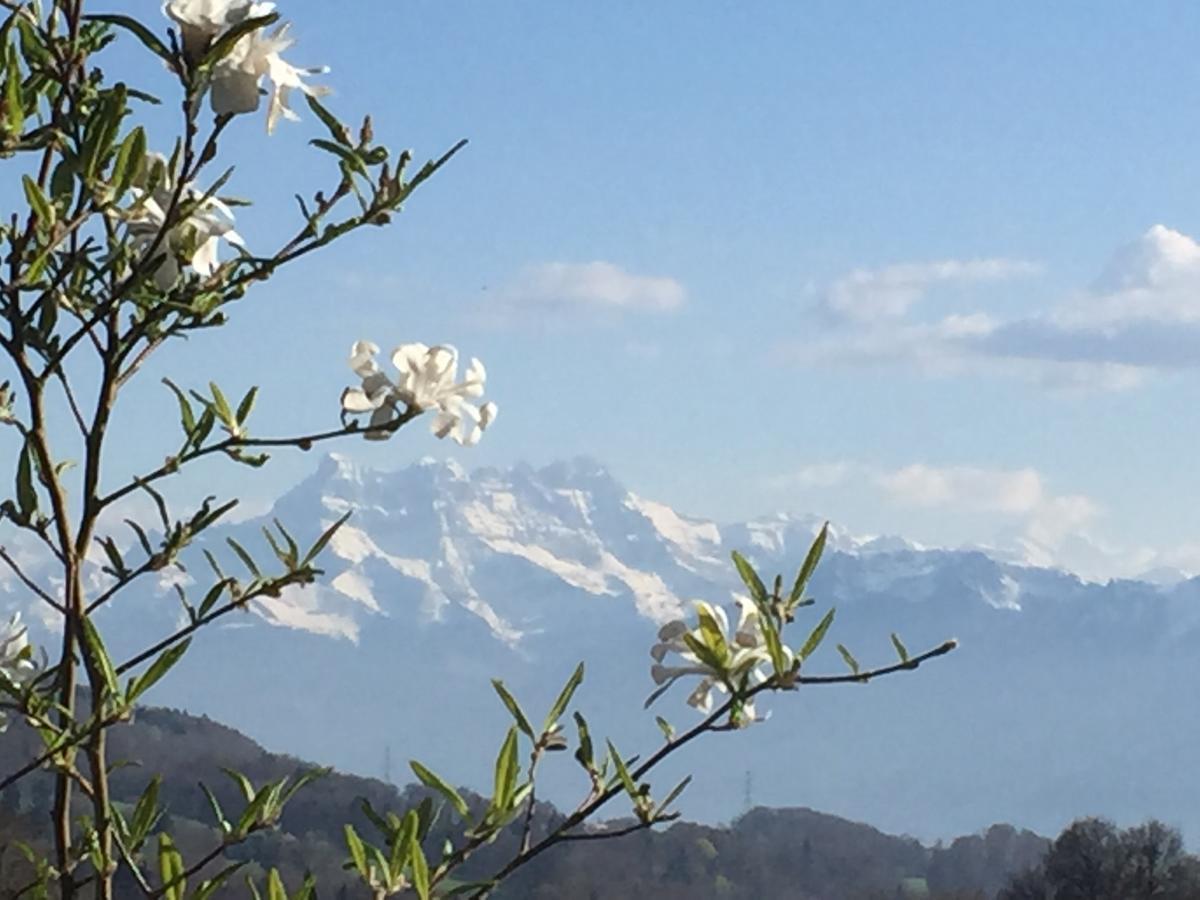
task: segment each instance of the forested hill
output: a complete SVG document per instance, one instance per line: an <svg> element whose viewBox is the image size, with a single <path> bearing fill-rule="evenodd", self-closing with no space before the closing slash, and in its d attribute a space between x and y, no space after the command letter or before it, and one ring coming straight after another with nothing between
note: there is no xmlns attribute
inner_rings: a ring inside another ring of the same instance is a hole
<svg viewBox="0 0 1200 900"><path fill-rule="evenodd" d="M638 895L692 900L788 897L830 900L909 897L989 898L1015 873L1037 863L1049 844L1041 837L1003 825L933 848L862 825L806 809L756 808L725 828L682 823L661 831L566 845L540 858L497 897L614 900ZM292 757L269 753L245 736L212 720L165 709L142 709L133 723L111 732L112 759L123 761L113 775L113 795L120 801L132 803L153 773L163 775L160 797L169 811L169 826L186 858L195 860L220 843L212 812L197 782L211 786L227 814L240 808L238 789L221 767L242 771L256 785L313 767ZM308 869L317 875L323 898L359 897L362 893L344 871L343 823L351 821L364 836L373 832L360 806L365 797L377 810L400 810L424 796L419 788L398 789L375 779L332 773L305 788L288 806L278 831L253 837L253 846L230 847L212 868L239 859L255 859L243 873L260 875L264 866L279 866L288 882L296 885ZM29 878L13 839L45 840L51 781L39 772L0 793L0 898L12 896ZM13 770L37 753L37 737L16 725L0 738L0 776ZM468 877L486 875L512 846L501 841L481 853ZM430 852L454 835L454 823L444 816L431 835ZM240 880L221 897L244 897L247 891ZM559 814L543 805L536 819L544 825ZM132 884L120 896L137 896Z"/></svg>

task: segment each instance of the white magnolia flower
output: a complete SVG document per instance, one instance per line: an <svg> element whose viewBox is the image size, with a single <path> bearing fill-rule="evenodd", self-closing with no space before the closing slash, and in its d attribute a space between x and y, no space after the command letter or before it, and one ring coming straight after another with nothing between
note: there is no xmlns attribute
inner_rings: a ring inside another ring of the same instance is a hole
<svg viewBox="0 0 1200 900"><path fill-rule="evenodd" d="M659 689L651 696L651 702L679 678L696 675L702 678L687 698L687 703L706 715L713 710L713 692L727 693L730 685L746 677L751 684L760 684L766 676L760 668L770 657L759 632L757 611L749 601L739 602L741 610L738 626L732 637L728 637L729 627L725 612L721 607L698 601L696 607L699 620L707 619L719 630L728 655L719 667L704 661L688 646L685 635L690 635L694 640L707 645L701 624L691 627L681 619L669 622L660 629L657 642L650 650L655 663L651 668L651 675ZM753 703L748 701L743 707L743 714L735 724L742 725L754 720ZM666 665L662 662L669 653L677 654L681 665Z"/></svg>
<svg viewBox="0 0 1200 900"><path fill-rule="evenodd" d="M18 689L36 673L36 667L32 659L32 650L28 641L26 627L21 624L19 613L15 613L6 625L0 626L0 683L11 690ZM0 709L0 733L7 727L7 718L3 709Z"/></svg>
<svg viewBox="0 0 1200 900"><path fill-rule="evenodd" d="M326 67L299 68L285 61L279 54L294 43L288 35L289 23L283 23L269 33L264 29L257 30L241 38L229 54L216 66L212 84L211 105L216 114L236 114L252 112L258 109L260 98L259 85L265 76L271 83L267 119L267 131L271 134L281 117L294 121L299 119L287 102L293 88L314 97L329 93L327 88L307 84L303 77L328 72Z"/></svg>
<svg viewBox="0 0 1200 900"><path fill-rule="evenodd" d="M352 346L349 364L362 381L361 387L345 389L341 398L342 409L349 414L371 413L369 427L380 427L395 418L400 403L408 410L437 412L430 429L437 438L450 437L464 447L476 444L498 413L498 406L490 401L479 406L467 401L483 396L487 373L479 359L471 359L462 381L457 380L458 353L449 345L427 346L419 343L405 344L396 348L391 358L398 372L395 381L382 371L375 359L380 349L372 342L360 341ZM391 433L387 431L367 431L368 439L387 439Z"/></svg>
<svg viewBox="0 0 1200 900"><path fill-rule="evenodd" d="M221 239L240 249L245 249L244 241L233 228L234 217L228 206L215 197L205 199L185 218L174 225L154 250L154 256L166 254L153 273L156 284L162 290L169 290L181 275L181 261L203 277L211 276L219 267L218 248ZM133 246L141 252L148 252L158 238L176 189L174 178L168 172L151 192L142 186L130 189L135 201L126 216ZM203 194L189 185L181 194L181 202L201 198ZM164 159L156 154L151 159L164 163L162 171L166 172Z"/></svg>
<svg viewBox="0 0 1200 900"><path fill-rule="evenodd" d="M163 13L177 23L181 30L185 54L193 61L200 58L212 40L233 26L247 19L266 15L273 11L275 4L270 2L253 2L249 0L168 0L163 6Z"/></svg>

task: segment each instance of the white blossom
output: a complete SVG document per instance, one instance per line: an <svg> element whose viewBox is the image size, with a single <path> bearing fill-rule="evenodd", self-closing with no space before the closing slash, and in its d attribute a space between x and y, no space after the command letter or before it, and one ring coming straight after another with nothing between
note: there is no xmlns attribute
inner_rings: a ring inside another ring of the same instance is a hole
<svg viewBox="0 0 1200 900"><path fill-rule="evenodd" d="M651 647L651 656L655 661L651 668L651 675L658 689L651 697L650 703L680 678L700 675L700 680L687 698L687 703L705 715L712 711L714 693L727 693L731 685L736 688L743 677L752 685L760 684L766 677L760 667L770 659L758 627L758 613L750 602L738 600L741 610L738 626L732 637L728 637L729 625L725 611L720 607L700 601L696 603L698 619L706 619L719 630L726 655L719 666L703 660L688 644L686 636L707 645L701 624L692 627L682 620L670 621L659 630L657 643ZM755 720L752 701L744 701L741 714L733 723L740 727ZM669 653L679 657L680 665L666 665L663 661Z"/></svg>
<svg viewBox="0 0 1200 900"><path fill-rule="evenodd" d="M435 411L431 432L438 438L449 437L465 447L475 445L498 414L498 407L493 401L478 405L468 401L483 396L487 371L478 359L471 359L462 380L458 381L458 352L450 345L427 346L419 343L401 345L394 350L391 360L398 373L394 380L380 368L374 357L380 352L378 346L368 341L359 341L352 346L349 365L361 381L360 387L346 389L341 396L342 409L349 414L370 414L368 428L379 428L395 418L401 403L407 411ZM367 431L368 439L387 439L391 433L385 430Z"/></svg>
<svg viewBox="0 0 1200 900"><path fill-rule="evenodd" d="M20 614L16 612L6 625L0 626L0 684L12 691L18 689L36 673L36 667L32 659L32 652L27 635L27 628L20 623ZM0 733L7 728L7 719L4 710L0 707Z"/></svg>
<svg viewBox="0 0 1200 900"><path fill-rule="evenodd" d="M279 55L294 43L288 35L289 23L283 23L269 33L262 29L253 32L240 39L228 56L219 63L213 78L211 101L214 112L221 114L236 114L256 111L259 103L259 85L265 76L270 82L267 122L268 133L273 132L280 117L295 121L299 118L288 105L289 94L294 89L313 96L320 96L328 92L327 88L307 84L303 77L328 72L326 67L301 68L291 65Z"/></svg>
<svg viewBox="0 0 1200 900"><path fill-rule="evenodd" d="M267 132L272 133L281 117L294 121L298 118L288 104L289 93L294 89L313 96L324 95L329 89L305 83L304 77L328 72L326 67L304 68L293 66L280 55L294 43L288 34L290 25L282 22L268 32L266 28L258 28L240 37L231 49L213 68L210 101L213 111L219 115L248 113L258 110L260 101L260 86L264 77L270 81L267 121ZM163 12L180 25L186 55L193 60L198 59L212 42L231 28L247 20L265 16L274 11L275 3L244 0L168 0Z"/></svg>
<svg viewBox="0 0 1200 900"><path fill-rule="evenodd" d="M203 193L188 185L180 194L180 202L199 201L189 215L174 224L163 239L158 239L176 190L176 183L160 155L151 156L152 167L164 173L152 190L147 190L144 185L130 189L135 201L126 214L132 246L140 252L149 252L154 246L153 255L164 257L154 271L155 284L162 290L169 290L181 275L181 262L203 277L211 276L219 266L218 249L221 239L242 250L246 246L234 227L234 217L228 206L215 197L204 198ZM153 161L164 163L161 167L153 165Z"/></svg>
<svg viewBox="0 0 1200 900"><path fill-rule="evenodd" d="M266 15L273 11L275 4L270 2L253 2L249 0L168 0L163 6L163 13L179 25L182 36L185 53L192 62L198 60L214 38L247 19Z"/></svg>

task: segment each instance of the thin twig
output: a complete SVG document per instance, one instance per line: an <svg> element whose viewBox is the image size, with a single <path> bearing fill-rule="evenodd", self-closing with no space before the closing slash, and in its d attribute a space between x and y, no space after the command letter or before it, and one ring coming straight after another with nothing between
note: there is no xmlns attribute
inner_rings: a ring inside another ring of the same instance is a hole
<svg viewBox="0 0 1200 900"><path fill-rule="evenodd" d="M0 560L7 564L21 582L30 590L60 614L66 614L66 607L59 602L27 576L19 565L8 552L5 547L0 547Z"/></svg>

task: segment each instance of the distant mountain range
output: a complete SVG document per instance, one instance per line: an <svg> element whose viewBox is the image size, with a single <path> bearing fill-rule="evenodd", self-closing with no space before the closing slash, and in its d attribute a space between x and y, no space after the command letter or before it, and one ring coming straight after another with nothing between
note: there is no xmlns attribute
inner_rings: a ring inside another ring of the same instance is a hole
<svg viewBox="0 0 1200 900"><path fill-rule="evenodd" d="M386 757L430 761L456 782L483 786L506 718L487 681L500 676L533 709L546 705L578 659L587 660L589 674L579 697L595 728L631 751L656 745L659 731L641 705L651 688L648 651L657 625L699 598L728 603L740 585L728 555L741 549L766 575L794 573L822 520L784 514L729 525L700 520L629 492L599 463L583 458L547 466L467 471L453 462L426 460L395 473L361 469L333 454L262 517L215 530L207 544L228 556L223 537L262 547L260 528L275 516L307 540L344 511L354 512L323 558L326 576L198 639L183 665L152 699L227 721L270 747L378 775ZM770 700L773 717L747 734L723 735L699 746L661 779L692 770L698 781L681 805L687 816L707 821L729 820L750 804L812 806L928 838L967 832L1004 819L1051 834L1075 816L1099 812L1127 822L1154 815L1200 835L1200 784L1192 773L1200 723L1193 686L1200 671L1200 579L1087 583L1066 572L1025 566L974 550L926 549L897 537L858 538L834 526L828 551L811 589L819 604L793 634L797 644L827 605L839 608L834 634L866 664L894 659L887 635L896 630L913 650L957 636L962 648L918 672L866 686L808 690ZM104 621L115 645L130 648L173 627L180 612L166 581L114 608ZM547 796L562 806L577 798L581 780L565 761ZM653 710L681 726L694 719L681 690L664 697ZM810 669L843 669L831 642L810 662ZM20 586L3 583L13 603Z"/></svg>

